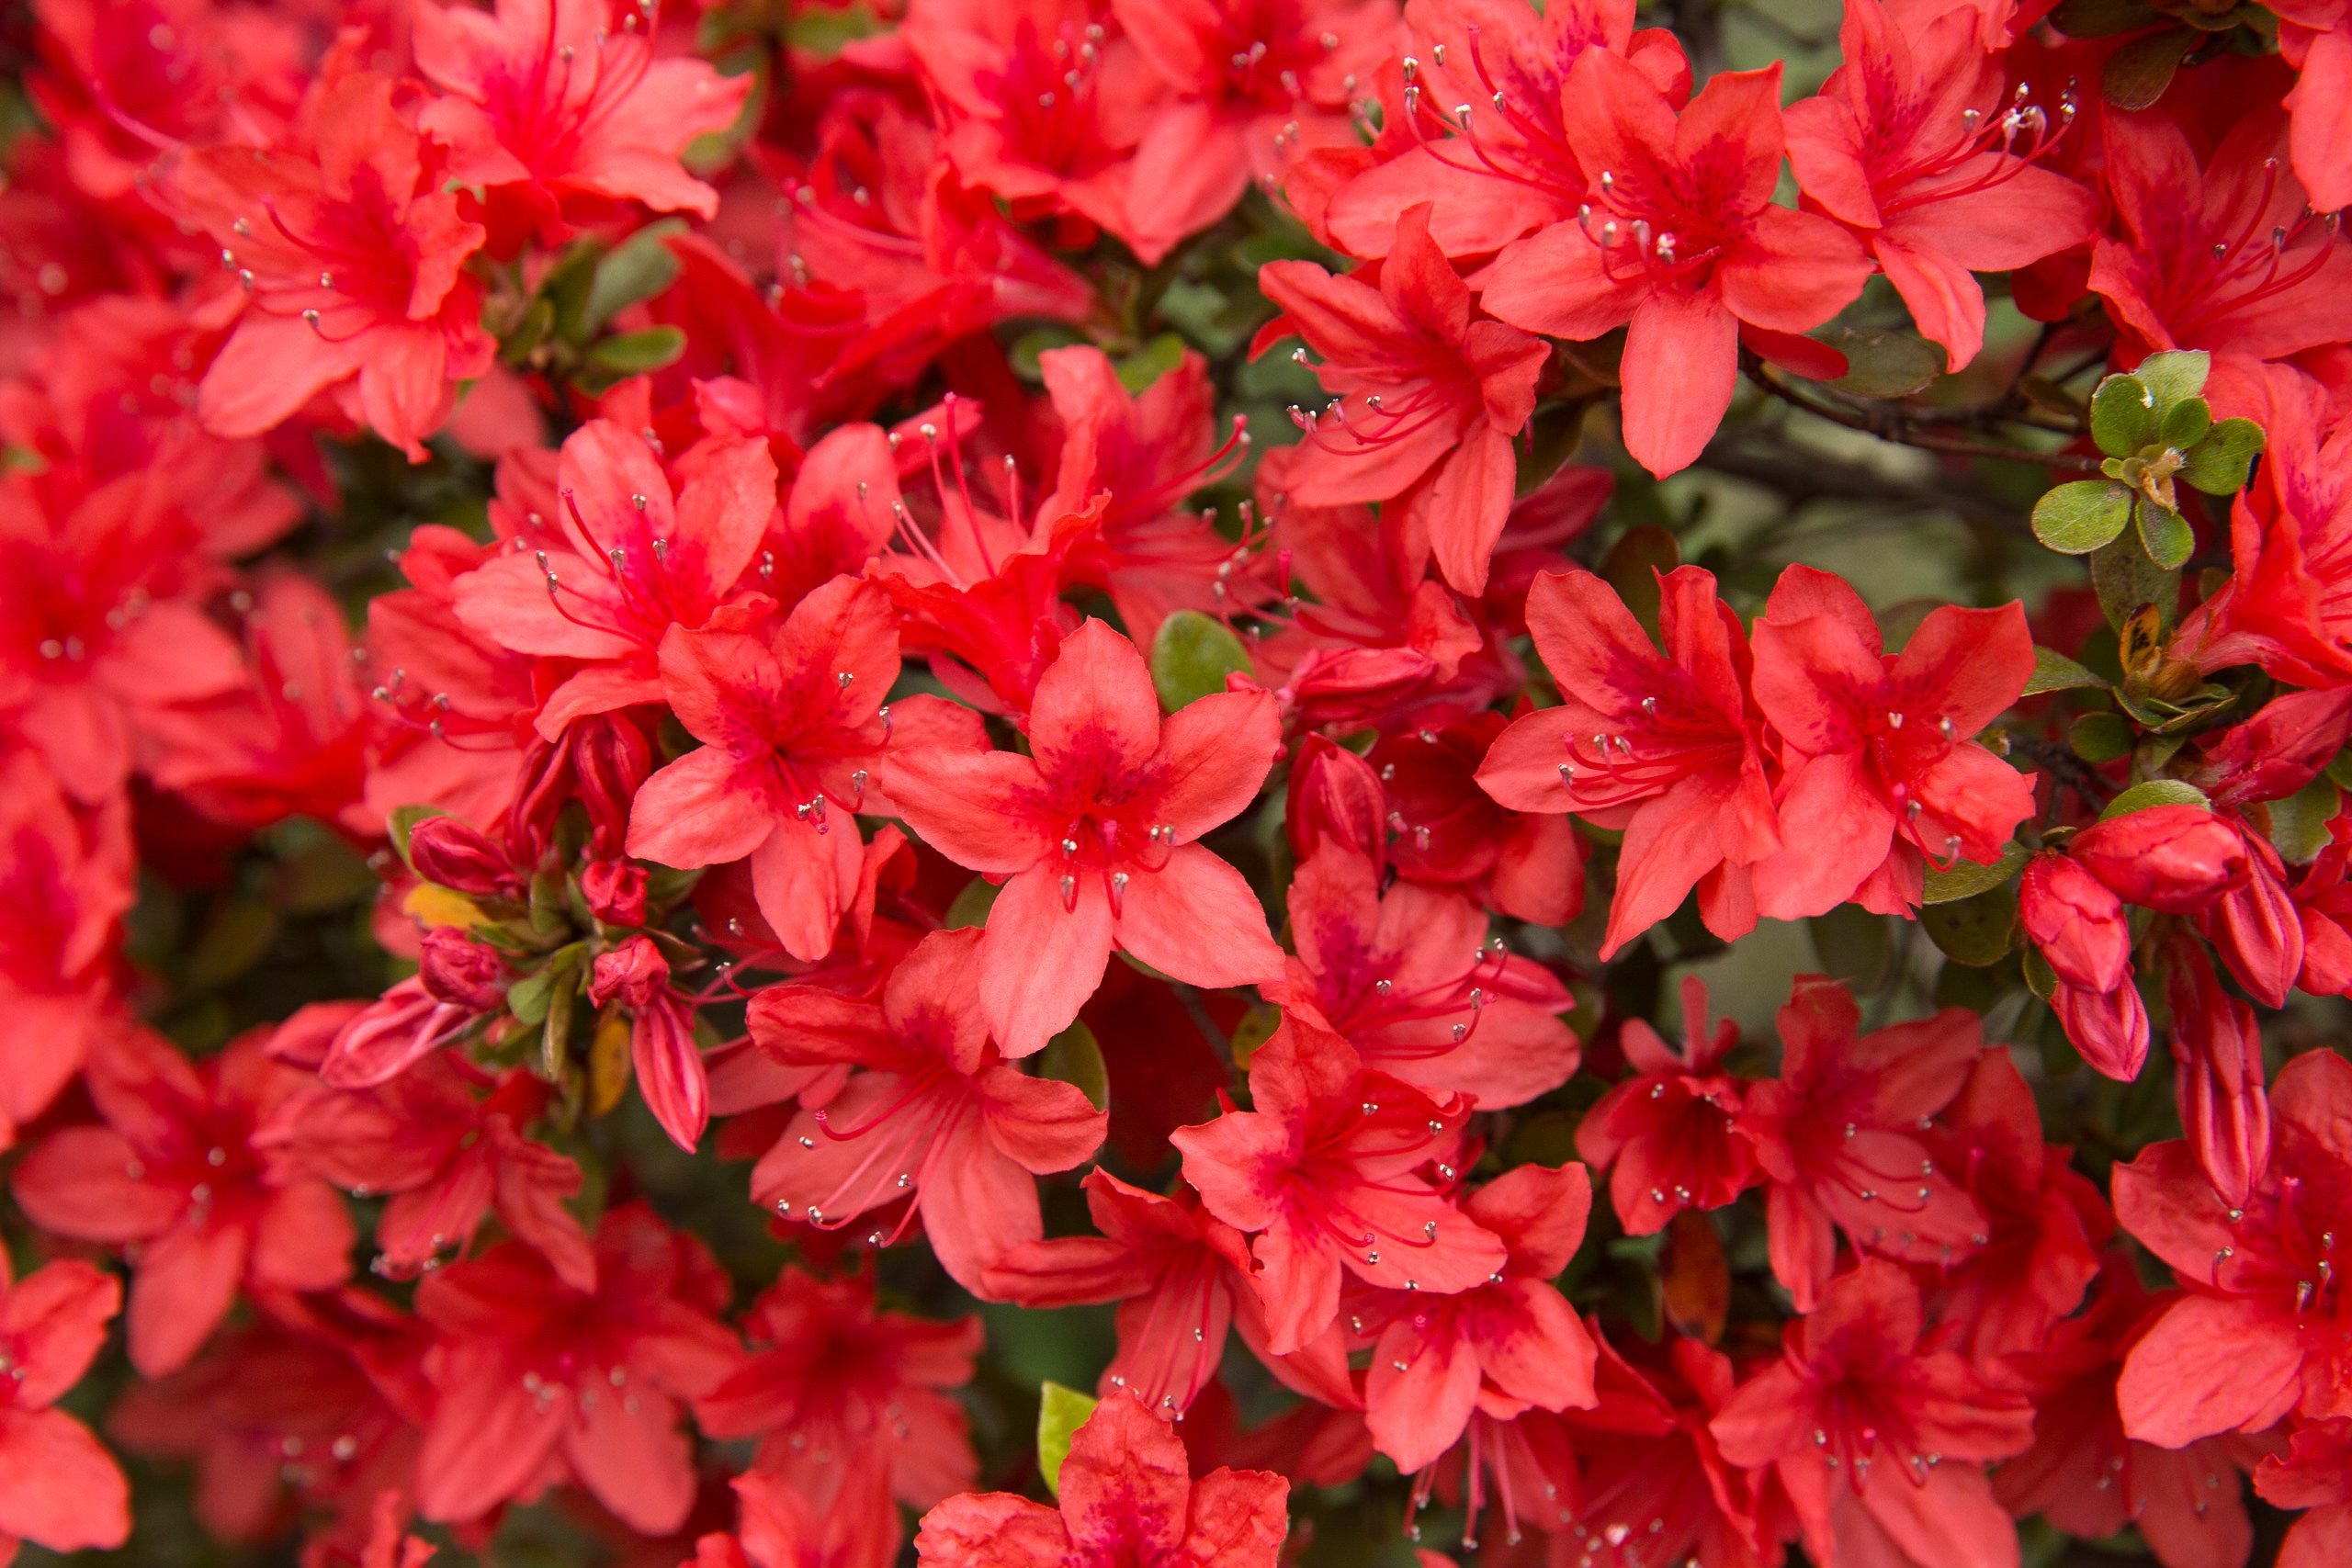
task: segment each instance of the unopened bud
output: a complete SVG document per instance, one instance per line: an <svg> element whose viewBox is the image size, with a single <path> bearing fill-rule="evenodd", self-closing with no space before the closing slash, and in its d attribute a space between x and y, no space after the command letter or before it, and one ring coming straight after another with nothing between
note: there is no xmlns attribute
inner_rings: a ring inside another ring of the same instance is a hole
<svg viewBox="0 0 2352 1568"><path fill-rule="evenodd" d="M581 871L579 881L583 900L598 920L607 925L633 927L644 924L648 886L647 875L643 868L628 860L601 860L591 863Z"/></svg>
<svg viewBox="0 0 2352 1568"><path fill-rule="evenodd" d="M2237 829L2208 809L2192 804L2156 807L2101 821L2084 830L2067 846L2071 856L2127 903L2170 913L2195 913L2245 879L2248 868L2245 848Z"/></svg>
<svg viewBox="0 0 2352 1568"><path fill-rule="evenodd" d="M2018 906L2022 927L2062 981L2102 994L2114 989L2129 971L2131 936L2121 903L2113 891L2068 856L2046 852L2030 858L2019 881Z"/></svg>
<svg viewBox="0 0 2352 1568"><path fill-rule="evenodd" d="M434 816L417 822L409 834L409 862L423 880L472 897L519 898L524 886L504 849L486 835L451 816Z"/></svg>
<svg viewBox="0 0 2352 1568"><path fill-rule="evenodd" d="M566 731L579 793L591 824L590 852L600 860L621 854L635 795L652 769L651 750L643 733L633 724L616 716L596 715L576 720Z"/></svg>
<svg viewBox="0 0 2352 1568"><path fill-rule="evenodd" d="M597 957L593 966L589 998L599 1009L616 999L635 1009L643 1010L666 991L670 974L668 964L654 942L641 934Z"/></svg>
<svg viewBox="0 0 2352 1568"><path fill-rule="evenodd" d="M464 931L453 926L433 928L423 938L419 979L435 1000L480 1011L488 1011L503 1004L507 987L507 965L499 952L486 944L473 940Z"/></svg>
<svg viewBox="0 0 2352 1568"><path fill-rule="evenodd" d="M1302 863L1329 839L1379 862L1385 861L1386 839L1385 791L1371 763L1321 736L1307 737L1290 773L1286 817L1292 842Z"/></svg>

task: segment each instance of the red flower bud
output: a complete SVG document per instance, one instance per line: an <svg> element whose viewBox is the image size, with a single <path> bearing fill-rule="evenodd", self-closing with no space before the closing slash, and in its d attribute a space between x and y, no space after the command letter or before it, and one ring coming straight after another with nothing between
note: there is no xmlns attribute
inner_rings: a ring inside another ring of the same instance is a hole
<svg viewBox="0 0 2352 1568"><path fill-rule="evenodd" d="M1303 863L1326 840L1335 840L1381 863L1385 862L1387 833L1385 791L1370 762L1320 736L1307 737L1290 773L1286 814L1289 833L1298 858Z"/></svg>
<svg viewBox="0 0 2352 1568"><path fill-rule="evenodd" d="M318 1070L326 1083L339 1089L365 1089L390 1080L426 1055L449 1042L480 1015L471 1009L435 998L418 977L400 982L345 1023L329 1046Z"/></svg>
<svg viewBox="0 0 2352 1568"><path fill-rule="evenodd" d="M419 876L427 882L471 897L518 898L523 892L523 882L505 850L489 837L452 816L433 816L417 822L409 834L409 861Z"/></svg>
<svg viewBox="0 0 2352 1568"><path fill-rule="evenodd" d="M648 881L643 868L627 860L597 860L583 867L579 878L582 897L598 920L612 926L639 926L644 922Z"/></svg>
<svg viewBox="0 0 2352 1568"><path fill-rule="evenodd" d="M590 852L598 859L610 859L621 854L634 796L652 770L651 750L641 730L617 715L597 715L578 719L568 728L567 737L578 793L591 822Z"/></svg>
<svg viewBox="0 0 2352 1568"><path fill-rule="evenodd" d="M2121 903L2111 890L2075 862L2062 854L2045 852L2029 860L2018 886L2019 912L2024 930L2059 976L2070 985L2100 993L2114 990L2129 972L2131 939Z"/></svg>
<svg viewBox="0 0 2352 1568"><path fill-rule="evenodd" d="M599 1009L616 999L641 1010L666 991L670 975L669 965L657 946L642 934L596 957L592 970L590 998Z"/></svg>
<svg viewBox="0 0 2352 1568"><path fill-rule="evenodd" d="M2252 1008L2223 991L2201 949L2184 940L2167 948L2172 968L2166 997L2174 1015L2171 1047L2180 1122L2202 1169L2226 1204L2242 1208L2270 1156L2270 1122L2259 1032Z"/></svg>
<svg viewBox="0 0 2352 1568"><path fill-rule="evenodd" d="M2070 855L2126 902L2169 913L2195 913L2245 879L2248 862L2242 839L2233 827L2204 807L2189 805L2154 807L2097 823L2077 835L2068 847Z"/></svg>
<svg viewBox="0 0 2352 1568"><path fill-rule="evenodd" d="M419 977L427 993L437 1000L479 1012L492 1010L503 1004L507 987L507 964L497 950L473 940L457 927L439 927L426 931L423 941Z"/></svg>
<svg viewBox="0 0 2352 1568"><path fill-rule="evenodd" d="M2143 999L2127 973L2125 980L2108 992L2098 992L2061 981L2051 1004L2068 1037L2086 1063L2105 1076L2126 1083L2135 1078L2144 1063L2150 1041L2150 1021Z"/></svg>

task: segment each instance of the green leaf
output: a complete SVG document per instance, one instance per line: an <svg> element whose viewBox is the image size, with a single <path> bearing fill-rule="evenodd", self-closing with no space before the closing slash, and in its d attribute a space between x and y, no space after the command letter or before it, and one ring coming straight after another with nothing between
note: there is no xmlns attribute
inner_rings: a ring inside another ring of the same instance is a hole
<svg viewBox="0 0 2352 1568"><path fill-rule="evenodd" d="M2086 479L2061 484L2043 494L2034 506L2031 524L2038 538L2050 549L2075 555L2087 554L2120 536L2131 518L2132 494L2122 484L2107 480Z"/></svg>
<svg viewBox="0 0 2352 1568"><path fill-rule="evenodd" d="M1873 992L1886 977L1893 961L1893 941L1887 919L1855 904L1845 904L1809 920L1810 937L1825 973L1849 982L1857 991Z"/></svg>
<svg viewBox="0 0 2352 1568"><path fill-rule="evenodd" d="M2187 455L2187 461L2178 478L2202 492L2216 495L2232 494L2245 485L2253 459L2265 446L2265 432L2251 420L2233 418L2220 422Z"/></svg>
<svg viewBox="0 0 2352 1568"><path fill-rule="evenodd" d="M624 378L660 369L674 362L684 352L685 337L682 329L672 325L661 325L637 332L603 338L589 348L583 356L590 366Z"/></svg>
<svg viewBox="0 0 2352 1568"><path fill-rule="evenodd" d="M2287 863L2308 864L2330 841L2328 824L2341 807L2342 791L2324 772L2295 795L2268 802L2269 838Z"/></svg>
<svg viewBox="0 0 2352 1568"><path fill-rule="evenodd" d="M2158 15L2138 0L2063 0L2048 18L2056 28L2069 38L2086 39L2112 36L2139 30L2159 20Z"/></svg>
<svg viewBox="0 0 2352 1568"><path fill-rule="evenodd" d="M1136 352L1118 361L1115 369L1123 387L1132 396L1139 396L1162 376L1175 369L1182 364L1186 346L1183 339L1175 333L1161 333Z"/></svg>
<svg viewBox="0 0 2352 1568"><path fill-rule="evenodd" d="M1049 1492L1058 1495L1058 1481L1074 1437L1100 1404L1094 1397L1047 1380L1041 1384L1041 1400L1037 1433L1037 1452L1039 1468Z"/></svg>
<svg viewBox="0 0 2352 1568"><path fill-rule="evenodd" d="M2029 944L2023 952L2023 975L2030 988L2045 1002L2054 996L2058 983L2055 972L2036 948Z"/></svg>
<svg viewBox="0 0 2352 1568"><path fill-rule="evenodd" d="M537 1026L547 1019L557 988L571 989L577 978L577 970L585 954L584 943L575 942L557 950L540 968L518 981L507 990L507 1009L522 1024Z"/></svg>
<svg viewBox="0 0 2352 1568"><path fill-rule="evenodd" d="M953 930L983 926L1001 890L1000 886L977 876L957 894L944 916L944 929Z"/></svg>
<svg viewBox="0 0 2352 1568"><path fill-rule="evenodd" d="M1102 1110L1108 1102L1107 1067L1098 1040L1084 1021L1076 1021L1051 1039L1035 1059L1035 1077L1068 1083L1079 1088L1097 1111Z"/></svg>
<svg viewBox="0 0 2352 1568"><path fill-rule="evenodd" d="M582 337L598 332L619 310L655 297L668 288L680 273L681 265L665 242L670 235L684 231L683 221L674 219L658 221L636 231L628 240L610 252L597 265L581 312L580 326Z"/></svg>
<svg viewBox="0 0 2352 1568"><path fill-rule="evenodd" d="M2193 805L2210 808L2210 800L2199 788L2183 780L2164 778L2146 781L2122 791L2101 811L2100 819L2105 820L2163 806Z"/></svg>
<svg viewBox="0 0 2352 1568"><path fill-rule="evenodd" d="M1847 375L1827 384L1849 393L1875 399L1894 399L1910 396L1927 388L1947 367L1946 351L1910 331L1840 326L1818 333L1819 341L1843 353L1849 364Z"/></svg>
<svg viewBox="0 0 2352 1568"><path fill-rule="evenodd" d="M2106 688L2107 682L2093 671L2075 660L2045 647L2036 646L2036 669L2024 689L2023 695L2030 696L2063 690L2087 688Z"/></svg>
<svg viewBox="0 0 2352 1568"><path fill-rule="evenodd" d="M1273 1004L1260 1002L1252 1005L1235 1026L1230 1042L1236 1069L1245 1072L1256 1051L1270 1040L1283 1021L1281 1009Z"/></svg>
<svg viewBox="0 0 2352 1568"><path fill-rule="evenodd" d="M2075 720L2069 730L2069 743L2075 754L2086 761L2099 766L2131 754L2135 739L2132 725L2120 715L2107 712L2085 714Z"/></svg>
<svg viewBox="0 0 2352 1568"><path fill-rule="evenodd" d="M2173 571L2184 565L2195 550L2194 528L2177 513L2156 505L2141 497L2134 508L2139 537L2151 560L2161 569Z"/></svg>
<svg viewBox="0 0 2352 1568"><path fill-rule="evenodd" d="M2120 631L2143 605L2157 605L2160 624L2167 622L2178 598L2178 573L2165 571L2153 561L2137 539L2118 538L2093 552L2089 558L2093 583L2102 609L2111 626Z"/></svg>
<svg viewBox="0 0 2352 1568"><path fill-rule="evenodd" d="M2097 386L2090 404L2089 423L2094 440L2102 452L2119 459L2138 453L2154 437L2158 419L2154 395L2135 376L2121 374L2106 377Z"/></svg>
<svg viewBox="0 0 2352 1568"><path fill-rule="evenodd" d="M1962 964L1982 968L1999 962L2016 944L2018 900L2015 890L2005 885L1997 885L1970 897L1936 904L1922 909L1919 918L1922 929L1947 956Z"/></svg>
<svg viewBox="0 0 2352 1568"><path fill-rule="evenodd" d="M1956 862L1948 871L1927 870L1924 879L1923 904L1935 906L1972 899L2010 880L2023 866L2030 854L2023 845L2014 842L2005 847L1999 859L1988 865L1968 861Z"/></svg>
<svg viewBox="0 0 2352 1568"><path fill-rule="evenodd" d="M2185 452L2204 438L2213 425L2210 405L2200 396L2181 400L2165 411L2158 437L2165 445Z"/></svg>
<svg viewBox="0 0 2352 1568"><path fill-rule="evenodd" d="M2162 96L2199 37L2191 28L2175 26L2126 43L2110 54L2101 73L2102 96L2109 106L2126 111L2139 111L2153 107Z"/></svg>
<svg viewBox="0 0 2352 1568"><path fill-rule="evenodd" d="M2201 394L2210 371L2210 355L2202 350L2172 350L2150 354L2132 373L2149 389L2160 412L2168 412L2176 405Z"/></svg>
<svg viewBox="0 0 2352 1568"><path fill-rule="evenodd" d="M1149 661L1154 683L1164 709L1170 714L1202 697L1225 691L1227 672L1248 672L1252 666L1246 648L1232 631L1211 616L1196 611L1180 610L1166 617L1154 639Z"/></svg>

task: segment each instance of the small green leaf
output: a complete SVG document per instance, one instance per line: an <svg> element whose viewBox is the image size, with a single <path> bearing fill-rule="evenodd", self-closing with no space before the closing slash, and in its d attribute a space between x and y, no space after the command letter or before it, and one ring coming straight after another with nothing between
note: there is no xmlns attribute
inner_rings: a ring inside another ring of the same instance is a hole
<svg viewBox="0 0 2352 1568"><path fill-rule="evenodd" d="M2178 570L2195 551L2194 529L2178 513L2158 506L2143 498L2136 502L2134 510L2139 537L2151 560L2162 570Z"/></svg>
<svg viewBox="0 0 2352 1568"><path fill-rule="evenodd" d="M2036 668L2021 694L2030 696L2063 690L2086 688L2104 688L2108 683L2093 671L2075 660L2045 647L2036 646Z"/></svg>
<svg viewBox="0 0 2352 1568"><path fill-rule="evenodd" d="M410 839L417 824L431 817L448 814L440 807L424 805L408 805L395 808L387 815L387 831L394 849L404 863L408 863Z"/></svg>
<svg viewBox="0 0 2352 1568"><path fill-rule="evenodd" d="M2069 728L2069 742L2075 753L2087 762L2101 765L2130 754L2135 742L2133 728L2122 716L2109 712L2084 714Z"/></svg>
<svg viewBox="0 0 2352 1568"><path fill-rule="evenodd" d="M1844 904L1809 920L1810 936L1825 974L1848 981L1857 991L1872 992L1884 981L1893 963L1893 941L1887 919L1855 904Z"/></svg>
<svg viewBox="0 0 2352 1568"><path fill-rule="evenodd" d="M2147 356L2133 373L2149 389L2160 412L2167 412L2176 405L2202 393L2210 370L2210 355L2203 350L2160 351Z"/></svg>
<svg viewBox="0 0 2352 1568"><path fill-rule="evenodd" d="M2267 803L2270 840L2289 864L2309 864L2330 841L2328 824L2342 807L2342 791L2324 772L2295 795Z"/></svg>
<svg viewBox="0 0 2352 1568"><path fill-rule="evenodd" d="M2178 574L2160 569L2136 539L2118 538L2094 551L2089 558L2092 581L2101 607L2110 626L2120 631L2143 606L2154 604L2158 609L2160 625L2166 625L2178 599Z"/></svg>
<svg viewBox="0 0 2352 1568"><path fill-rule="evenodd" d="M2187 461L2178 477L2196 489L2211 495L2231 495L2245 484L2253 459L2265 446L2265 432L2251 420L2233 418L2220 422L2187 453Z"/></svg>
<svg viewBox="0 0 2352 1568"><path fill-rule="evenodd" d="M649 373L672 364L684 352L685 337L682 328L663 324L638 332L602 338L585 352L584 359L598 369L623 377Z"/></svg>
<svg viewBox="0 0 2352 1568"><path fill-rule="evenodd" d="M2056 29L2071 39L2088 39L2111 36L2140 30L2160 19L2157 14L2138 0L2064 0L2051 13L2050 19Z"/></svg>
<svg viewBox="0 0 2352 1568"><path fill-rule="evenodd" d="M944 929L953 930L983 926L1001 890L1000 886L991 884L984 877L976 877L961 890L951 903L944 917Z"/></svg>
<svg viewBox="0 0 2352 1568"><path fill-rule="evenodd" d="M1962 964L1982 968L1999 962L2016 943L2018 900L2015 890L2005 885L1997 885L1970 897L1936 904L1922 909L1919 919L1923 931L1948 957Z"/></svg>
<svg viewBox="0 0 2352 1568"><path fill-rule="evenodd" d="M2101 73L2102 96L2108 105L2128 112L2150 108L2161 98L2188 54L2199 39L2195 30L2176 25L2128 42L2109 55Z"/></svg>
<svg viewBox="0 0 2352 1568"><path fill-rule="evenodd" d="M1260 1002L1252 1006L1236 1025L1230 1041L1235 1067L1245 1073L1256 1051L1269 1041L1282 1023L1281 1008L1269 1003Z"/></svg>
<svg viewBox="0 0 2352 1568"><path fill-rule="evenodd" d="M2054 971L2036 948L2029 944L2023 952L2023 976L2030 988L2045 1002L2055 996L2058 981Z"/></svg>
<svg viewBox="0 0 2352 1568"><path fill-rule="evenodd" d="M673 219L655 222L638 231L597 263L580 316L580 329L583 337L600 331L614 315L626 307L653 298L667 289L679 275L681 265L665 242L669 236L684 230L683 221Z"/></svg>
<svg viewBox="0 0 2352 1568"><path fill-rule="evenodd" d="M2090 405L2089 423L2094 440L2103 453L2117 459L2131 457L2149 443L2156 431L2157 416L2154 396L2143 382L2127 373L2106 377L2097 385Z"/></svg>
<svg viewBox="0 0 2352 1568"><path fill-rule="evenodd" d="M1180 610L1166 617L1154 639L1149 661L1155 686L1164 709L1171 713L1202 697L1225 691L1227 672L1248 672L1252 666L1246 648L1231 630L1211 616L1196 611Z"/></svg>
<svg viewBox="0 0 2352 1568"><path fill-rule="evenodd" d="M507 990L507 1010L525 1025L540 1025L548 1016L557 988L571 989L576 982L578 966L585 956L584 943L574 942L556 951L540 968L518 981Z"/></svg>
<svg viewBox="0 0 2352 1568"><path fill-rule="evenodd" d="M2013 842L2006 846L1999 859L1988 865L1968 861L1958 861L1947 871L1928 870L1924 879L1923 904L1934 906L1971 899L2010 880L2023 866L2030 854L2023 845Z"/></svg>
<svg viewBox="0 0 2352 1568"><path fill-rule="evenodd" d="M2106 820L2162 806L2192 805L2210 807L2210 800L2199 788L2182 780L2165 778L2147 781L2126 789L2110 801L2101 813L2100 819Z"/></svg>
<svg viewBox="0 0 2352 1568"><path fill-rule="evenodd" d="M1822 331L1818 340L1844 354L1849 367L1846 376L1827 384L1839 389L1876 400L1908 397L1930 385L1947 367L1946 351L1913 332L1843 326Z"/></svg>
<svg viewBox="0 0 2352 1568"><path fill-rule="evenodd" d="M2062 553L2079 555L2092 552L2120 536L2131 518L2132 493L2120 483L2087 479L2062 484L2046 492L2035 504L2031 523L2037 537L2047 547Z"/></svg>
<svg viewBox="0 0 2352 1568"><path fill-rule="evenodd" d="M1041 1401L1037 1432L1038 1466L1049 1491L1057 1496L1059 1476L1076 1434L1092 1414L1100 1402L1094 1397L1047 1380L1041 1384Z"/></svg>
<svg viewBox="0 0 2352 1568"><path fill-rule="evenodd" d="M1037 1077L1070 1084L1080 1089L1098 1111L1108 1104L1107 1068L1101 1047L1090 1026L1082 1021L1076 1021L1051 1039L1036 1058L1035 1072Z"/></svg>
<svg viewBox="0 0 2352 1568"><path fill-rule="evenodd" d="M1162 376L1175 369L1182 364L1186 347L1184 340L1175 333L1161 333L1140 349L1117 362L1116 374L1125 390L1132 396L1139 396Z"/></svg>
<svg viewBox="0 0 2352 1568"><path fill-rule="evenodd" d="M2204 438L2213 424L2210 405L2200 396L2181 400L2165 411L2158 437L2164 444L2185 452Z"/></svg>

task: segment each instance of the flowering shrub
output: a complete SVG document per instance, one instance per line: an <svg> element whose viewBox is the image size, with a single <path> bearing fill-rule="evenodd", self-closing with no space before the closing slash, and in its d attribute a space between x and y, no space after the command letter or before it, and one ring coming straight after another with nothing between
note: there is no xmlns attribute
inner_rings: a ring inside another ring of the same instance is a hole
<svg viewBox="0 0 2352 1568"><path fill-rule="evenodd" d="M119 1549L127 1563L617 1563L650 1568L1963 1568L2352 1563L2352 11L2338 0L40 0L6 26L0 462L0 1559Z"/></svg>

